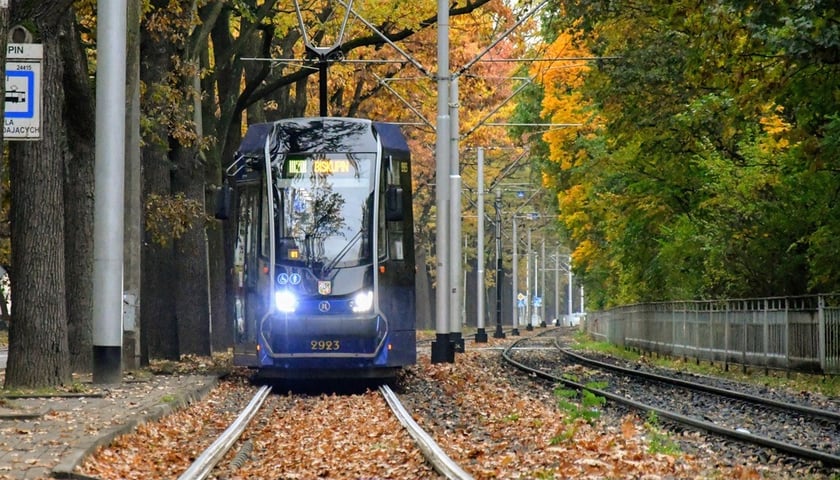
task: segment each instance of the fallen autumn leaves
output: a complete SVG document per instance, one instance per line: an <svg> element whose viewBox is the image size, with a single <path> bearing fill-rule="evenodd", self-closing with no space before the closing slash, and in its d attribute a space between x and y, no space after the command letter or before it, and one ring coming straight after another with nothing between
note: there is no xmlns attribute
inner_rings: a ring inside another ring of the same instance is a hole
<svg viewBox="0 0 840 480"><path fill-rule="evenodd" d="M759 478L755 469L716 467L710 462L683 453L678 456L650 453L645 423L633 416L590 424L580 419L570 423L549 389L501 365L498 350L471 348L452 364L430 364L427 354L420 353L417 366L407 370L397 390L406 408L456 462L477 479L505 478ZM370 392L356 395L272 395L242 439L251 450L238 455L233 451L220 463L221 473L214 478L440 478L423 460L379 396ZM203 401L154 423L143 426L90 456L79 472L101 478L176 478L233 419L252 393L240 376L237 381L223 382Z"/></svg>

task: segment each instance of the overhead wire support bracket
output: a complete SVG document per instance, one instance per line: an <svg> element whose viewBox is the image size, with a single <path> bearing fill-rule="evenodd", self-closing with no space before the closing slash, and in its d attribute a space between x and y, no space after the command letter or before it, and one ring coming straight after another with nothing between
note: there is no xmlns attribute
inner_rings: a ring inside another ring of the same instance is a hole
<svg viewBox="0 0 840 480"><path fill-rule="evenodd" d="M377 29L374 25L369 22L358 13L352 9L352 0L348 3L342 0L337 0L339 4L340 4L346 8L348 13L351 13L367 27L379 36L428 78L433 78L433 75L421 64L409 54L398 46L385 34Z"/></svg>
<svg viewBox="0 0 840 480"><path fill-rule="evenodd" d="M470 68L476 63L485 55L528 19L548 3L548 0L544 0L528 12L513 25L503 33L487 47L478 54L470 61L463 66L457 72L453 73L453 77L460 76L464 72Z"/></svg>
<svg viewBox="0 0 840 480"><path fill-rule="evenodd" d="M523 84L518 87L507 97L475 124L471 129L459 137L462 139L466 138L483 125L484 125L486 121L494 115L515 96L529 85L531 84L533 77L526 80Z"/></svg>
<svg viewBox="0 0 840 480"><path fill-rule="evenodd" d="M434 130L435 126L417 109L413 106L388 84L386 80L382 78L374 72L370 72L377 80L379 83L396 97L409 109L416 115L428 126Z"/></svg>
<svg viewBox="0 0 840 480"><path fill-rule="evenodd" d="M328 114L327 86L327 76L328 64L330 60L334 61L339 58L343 58L343 52L341 52L340 47L346 28L352 5L352 0L350 0L349 5L345 5L345 13L341 25L334 42L331 46L325 47L314 45L311 41L307 32L299 2L299 0L294 0L294 4L302 36L307 54L317 59L317 63L319 72L319 105L320 115L325 118Z"/></svg>

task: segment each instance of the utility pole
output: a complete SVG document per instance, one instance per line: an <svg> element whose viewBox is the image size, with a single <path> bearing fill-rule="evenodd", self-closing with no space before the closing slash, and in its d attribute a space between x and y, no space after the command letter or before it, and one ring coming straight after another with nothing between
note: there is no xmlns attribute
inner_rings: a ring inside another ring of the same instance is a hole
<svg viewBox="0 0 840 480"><path fill-rule="evenodd" d="M546 327L545 314L545 309L546 301L544 297L546 296L545 275L545 264L546 260L545 247L545 237L543 236L541 244L541 257L542 261L541 276L541 285L540 290L542 293L542 297L540 304L540 327Z"/></svg>
<svg viewBox="0 0 840 480"><path fill-rule="evenodd" d="M476 307L477 317L476 321L477 331L475 337L475 343L486 343L488 339L485 329L485 311L484 307L485 295L485 276L484 253L484 174L483 166L484 162L484 151L483 147L478 147L477 156L477 230L476 291ZM500 288L497 283L497 290Z"/></svg>
<svg viewBox="0 0 840 480"><path fill-rule="evenodd" d="M431 363L454 363L454 349L450 339L450 281L449 263L452 259L448 249L449 235L449 177L450 173L449 150L450 139L449 94L449 6L448 0L438 0L438 13L437 17L438 31L437 111L436 136L436 275L437 282L436 295L436 339L432 342Z"/></svg>
<svg viewBox="0 0 840 480"><path fill-rule="evenodd" d="M504 277L502 255L502 218L501 214L502 200L502 191L498 186L495 190L495 200L494 204L495 210L495 222L496 226L495 231L496 265L496 274L495 278L496 284L496 327L493 338L505 338L506 336L502 329L502 288ZM512 308L516 308L515 302Z"/></svg>
<svg viewBox="0 0 840 480"><path fill-rule="evenodd" d="M449 104L450 123L449 156L449 181L450 211L449 215L450 259L449 278L450 286L450 317L449 336L454 352L464 352L464 341L462 337L461 326L462 320L460 308L462 301L461 281L463 269L461 241L462 233L461 182L459 156L459 109L458 77L452 76L449 80L450 93Z"/></svg>
<svg viewBox="0 0 840 480"><path fill-rule="evenodd" d="M518 326L519 322L519 304L523 301L518 298L518 245L517 222L517 217L514 213L512 221L513 250L512 267L512 308L513 316L511 335L514 336L518 336L519 334Z"/></svg>
<svg viewBox="0 0 840 480"><path fill-rule="evenodd" d="M106 0L97 2L99 21L98 61L96 91L95 203L94 214L93 339L93 383L118 383L122 382L123 281L124 209L115 207L124 205L125 165L126 57L127 8L126 0Z"/></svg>
<svg viewBox="0 0 840 480"><path fill-rule="evenodd" d="M527 231L526 266L526 287L525 312L526 330L531 332L533 329L532 323L533 309L533 298L537 295L535 290L532 296L531 287L531 282L532 258L533 256L531 239L532 229L529 224ZM533 286L536 290L536 285Z"/></svg>

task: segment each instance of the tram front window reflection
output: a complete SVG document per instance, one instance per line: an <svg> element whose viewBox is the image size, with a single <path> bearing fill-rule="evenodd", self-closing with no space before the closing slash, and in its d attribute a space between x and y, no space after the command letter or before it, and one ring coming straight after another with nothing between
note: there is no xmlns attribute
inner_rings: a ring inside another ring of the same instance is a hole
<svg viewBox="0 0 840 480"><path fill-rule="evenodd" d="M277 243L277 260L282 263L297 263L331 269L360 265L371 262L370 217L373 207L371 203L374 181L370 166L375 159L374 154L346 154L290 155L275 169L275 223Z"/></svg>

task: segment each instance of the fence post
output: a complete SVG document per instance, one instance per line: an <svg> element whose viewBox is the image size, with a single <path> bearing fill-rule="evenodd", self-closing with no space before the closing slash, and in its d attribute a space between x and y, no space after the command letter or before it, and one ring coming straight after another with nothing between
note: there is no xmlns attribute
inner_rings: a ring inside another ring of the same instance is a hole
<svg viewBox="0 0 840 480"><path fill-rule="evenodd" d="M693 303L694 307L694 317L693 340L695 352L695 364L698 365L700 364L700 358L702 350L701 340L700 323L700 303Z"/></svg>
<svg viewBox="0 0 840 480"><path fill-rule="evenodd" d="M743 319L744 326L743 331L742 354L742 369L743 373L747 373L747 364L748 326L749 311L744 310L742 315ZM745 302L742 306L746 306L746 299Z"/></svg>
<svg viewBox="0 0 840 480"><path fill-rule="evenodd" d="M818 295L818 347L820 367L822 372L826 373L826 332L825 303L824 295Z"/></svg>
<svg viewBox="0 0 840 480"><path fill-rule="evenodd" d="M712 301L707 301L707 313L709 317L709 341L708 345L709 359L710 365L714 365L715 358L714 349L714 311L715 306Z"/></svg>
<svg viewBox="0 0 840 480"><path fill-rule="evenodd" d="M785 366L787 374L785 375L789 376L791 367L790 356L790 324L791 320L790 315L790 307L789 303L790 301L789 297L785 297L785 310L784 314L785 320L784 344L785 354Z"/></svg>
<svg viewBox="0 0 840 480"><path fill-rule="evenodd" d="M678 327L677 329L676 308L676 303L672 302L667 302L669 312L670 310L671 334L671 352L675 359L678 355L677 339Z"/></svg>
<svg viewBox="0 0 840 480"><path fill-rule="evenodd" d="M729 313L730 307L730 301L725 299L724 326L724 370L728 372L729 370L729 358L728 354L730 339L730 317Z"/></svg>
<svg viewBox="0 0 840 480"><path fill-rule="evenodd" d="M764 365L765 375L769 374L768 373L769 361L768 355L769 333L768 317L769 303L768 299L765 298L763 302L763 308L762 331L763 343Z"/></svg>

